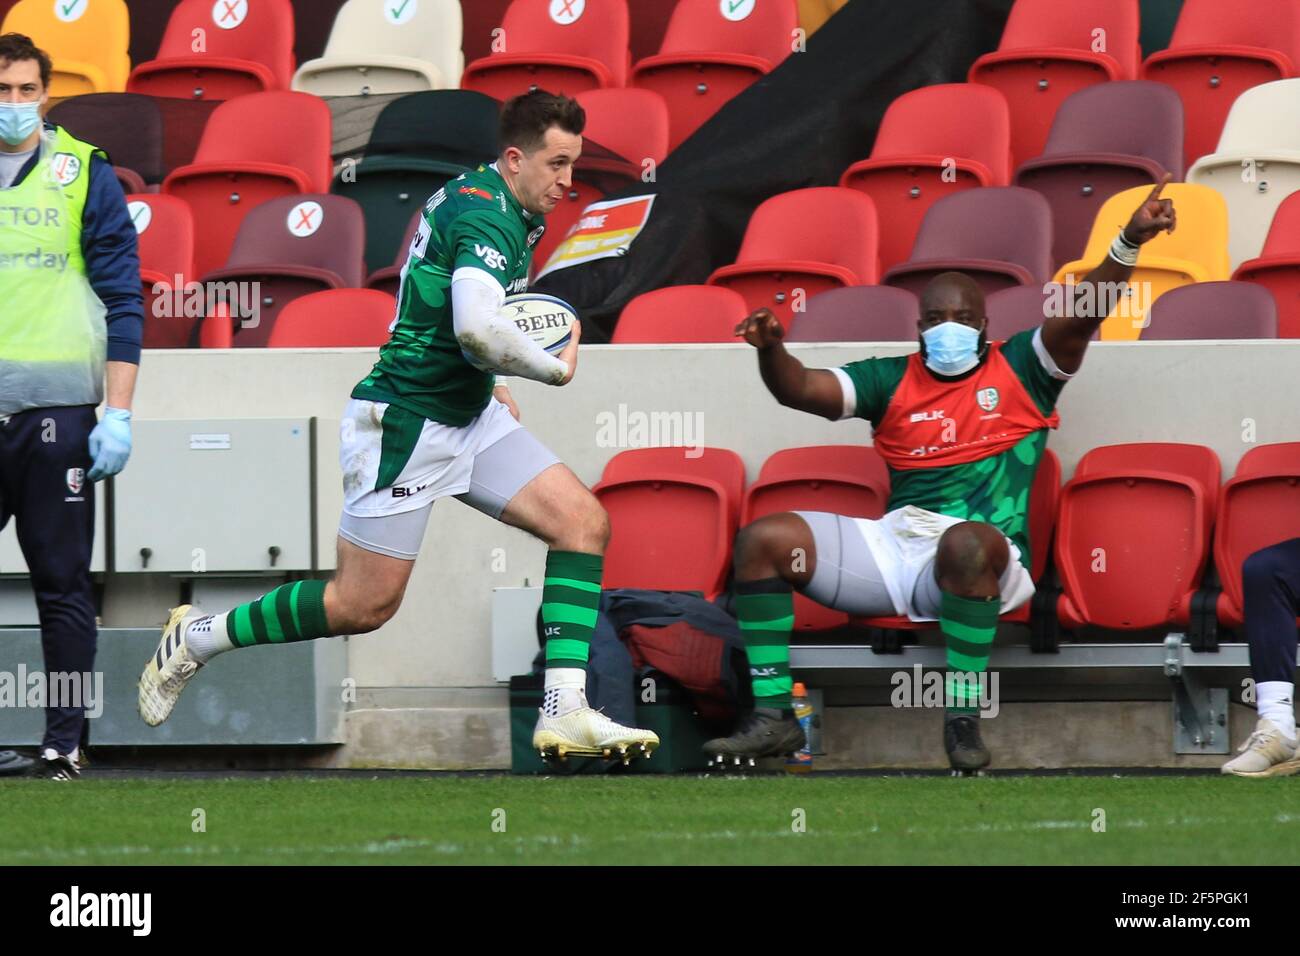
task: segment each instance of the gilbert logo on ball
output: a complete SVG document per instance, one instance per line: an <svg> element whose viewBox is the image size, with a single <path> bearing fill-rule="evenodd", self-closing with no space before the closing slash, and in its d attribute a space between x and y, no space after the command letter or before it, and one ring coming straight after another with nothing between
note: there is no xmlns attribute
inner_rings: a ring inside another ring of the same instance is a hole
<svg viewBox="0 0 1300 956"><path fill-rule="evenodd" d="M555 355L562 351L572 338L572 327L578 316L572 306L557 297L535 293L521 293L506 297L498 316L513 323L517 328L550 354ZM462 354L468 363L483 371L500 371L490 367L483 360L462 349Z"/></svg>
<svg viewBox="0 0 1300 956"><path fill-rule="evenodd" d="M577 21L582 15L585 10L586 0L551 0L549 10L550 16L553 21L562 25L569 25Z"/></svg>
<svg viewBox="0 0 1300 956"><path fill-rule="evenodd" d="M212 18L215 25L222 29L233 29L241 25L247 17L249 10L248 0L215 0L212 11Z"/></svg>
<svg viewBox="0 0 1300 956"><path fill-rule="evenodd" d="M289 232L296 237L301 238L309 237L318 231L323 222L323 209L319 203L314 201L304 201L294 206L287 218L286 222Z"/></svg>

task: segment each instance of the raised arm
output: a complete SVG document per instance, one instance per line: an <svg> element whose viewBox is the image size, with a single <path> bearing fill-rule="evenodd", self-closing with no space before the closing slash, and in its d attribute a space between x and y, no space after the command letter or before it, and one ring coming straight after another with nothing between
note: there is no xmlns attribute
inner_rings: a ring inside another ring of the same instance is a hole
<svg viewBox="0 0 1300 956"><path fill-rule="evenodd" d="M1128 282L1136 262L1140 246L1165 230L1173 232L1176 225L1176 216L1172 200L1159 197L1171 177L1167 173L1133 214L1129 222L1117 236L1108 255L1072 289L1077 303L1082 301L1089 285ZM1091 337L1107 316L1113 303L1104 303L1104 298L1093 288L1090 301L1097 304L1092 310L1076 308L1065 311L1073 314L1049 317L1043 325L1042 334L1043 345L1062 371L1072 374L1079 369Z"/></svg>
<svg viewBox="0 0 1300 956"><path fill-rule="evenodd" d="M776 316L768 309L762 308L751 314L736 327L735 333L757 349L761 376L767 388L781 405L817 415L835 421L844 416L844 392L835 373L824 369L809 369L786 351L782 342L784 330Z"/></svg>

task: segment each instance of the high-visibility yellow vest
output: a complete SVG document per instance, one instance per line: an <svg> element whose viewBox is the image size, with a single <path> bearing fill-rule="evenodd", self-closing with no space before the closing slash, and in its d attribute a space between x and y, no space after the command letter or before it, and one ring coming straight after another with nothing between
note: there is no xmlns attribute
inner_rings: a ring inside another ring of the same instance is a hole
<svg viewBox="0 0 1300 956"><path fill-rule="evenodd" d="M106 345L106 309L89 284L82 249L82 220L89 188L91 159L96 155L106 159L105 153L58 128L41 134L38 161L24 181L0 192L0 414L10 414L23 409L99 403L102 399Z"/></svg>

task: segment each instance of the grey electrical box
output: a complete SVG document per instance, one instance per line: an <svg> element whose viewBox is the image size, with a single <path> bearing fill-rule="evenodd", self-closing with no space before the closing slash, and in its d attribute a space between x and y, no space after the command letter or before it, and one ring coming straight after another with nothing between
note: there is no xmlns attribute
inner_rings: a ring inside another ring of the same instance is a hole
<svg viewBox="0 0 1300 956"><path fill-rule="evenodd" d="M0 575L27 575L29 570L19 546L16 528L16 520L11 517L0 534ZM107 510L107 497L104 492L105 482L95 483L94 491L96 495L94 540L92 548L90 569L92 573L105 571L106 544L105 539L105 514Z"/></svg>
<svg viewBox="0 0 1300 956"><path fill-rule="evenodd" d="M115 572L164 572L188 574L227 572L314 570L314 419L141 420L134 423L134 446L131 464L115 481L113 561Z"/></svg>

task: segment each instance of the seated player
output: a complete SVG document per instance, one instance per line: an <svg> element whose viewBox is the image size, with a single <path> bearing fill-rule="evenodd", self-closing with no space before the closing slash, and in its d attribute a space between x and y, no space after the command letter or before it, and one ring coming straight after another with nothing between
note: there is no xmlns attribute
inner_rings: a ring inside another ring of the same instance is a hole
<svg viewBox="0 0 1300 956"><path fill-rule="evenodd" d="M595 624L610 523L593 494L516 420L519 416L507 389L466 359L502 372L562 387L576 372L580 327L558 357L550 355L500 314L506 294L524 291L534 246L544 233L543 217L566 195L581 148L585 114L576 101L536 91L509 101L502 111L498 160L456 178L429 199L402 273L394 329L373 370L355 388L343 416L340 453L345 501L339 529L337 572L331 581L307 580L286 584L257 600L221 614L207 615L187 605L174 609L139 683L139 711L153 727L166 720L187 682L215 655L238 648L371 632L389 620L400 606L435 499L451 496L544 540L550 548L546 562L542 614L547 641L544 700L533 741L540 750L649 756L659 739L652 732L618 725L587 705L585 693L589 640Z"/></svg>
<svg viewBox="0 0 1300 956"><path fill-rule="evenodd" d="M1297 617L1300 613L1300 537L1265 548L1250 555L1243 564L1244 620L1257 701L1258 721L1255 729L1240 749L1240 755L1223 765L1222 773L1250 777L1287 776L1300 772L1294 704L1294 682L1297 660Z"/></svg>
<svg viewBox="0 0 1300 956"><path fill-rule="evenodd" d="M834 420L857 416L872 421L875 447L888 464L892 485L887 514L877 521L800 511L766 516L740 530L734 548L735 607L749 653L755 709L743 716L733 736L708 741L704 749L713 758L777 756L801 747L805 738L792 713L789 639L793 621L793 587L822 604L857 616L904 615L915 621L938 621L949 650L943 742L953 769L973 772L991 761L979 731L977 675L985 671L999 615L1027 602L1033 594L1027 526L1028 495L1050 428L1057 427L1056 401L1064 383L1078 371L1091 338L1110 309L1063 309L1040 327L995 344L987 342L983 291L969 276L950 271L933 278L920 299L919 354L859 361L837 369L809 369L785 350L781 323L765 308L751 314L735 330L757 349L761 379L780 404ZM1074 288L1078 303L1086 303L1089 283L1120 283L1130 278L1140 245L1176 224L1172 201L1159 198L1163 182L1151 192L1113 243L1110 254Z"/></svg>

